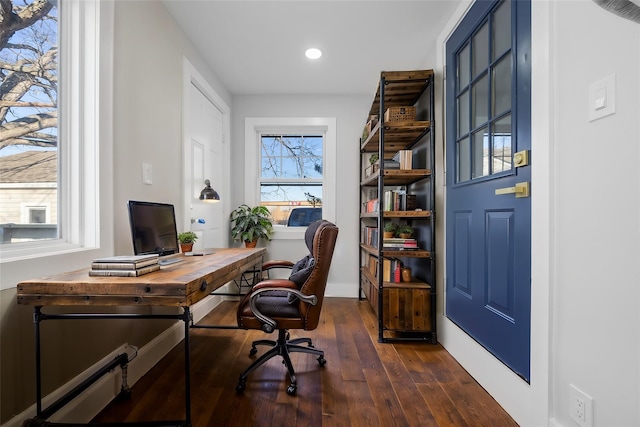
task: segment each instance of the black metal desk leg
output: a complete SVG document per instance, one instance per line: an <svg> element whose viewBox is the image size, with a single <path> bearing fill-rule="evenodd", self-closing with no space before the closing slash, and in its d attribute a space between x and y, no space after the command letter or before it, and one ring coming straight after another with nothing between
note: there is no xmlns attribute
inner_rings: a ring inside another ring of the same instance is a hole
<svg viewBox="0 0 640 427"><path fill-rule="evenodd" d="M189 336L191 315L189 307L183 307L184 311L183 322L184 320L185 334L184 342L185 348L184 350L185 354L185 427L191 427L191 414L190 407L191 409L190 394L190 351Z"/></svg>
<svg viewBox="0 0 640 427"><path fill-rule="evenodd" d="M35 343L36 381L36 412L37 416L40 416L42 412L42 405L41 398L42 394L41 371L41 357L40 330L41 310L41 306L35 306L34 311Z"/></svg>

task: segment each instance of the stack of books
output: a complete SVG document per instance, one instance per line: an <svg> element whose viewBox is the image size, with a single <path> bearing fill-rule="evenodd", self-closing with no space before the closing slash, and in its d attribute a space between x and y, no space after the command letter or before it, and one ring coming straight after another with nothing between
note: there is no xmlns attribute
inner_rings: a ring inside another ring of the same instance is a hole
<svg viewBox="0 0 640 427"><path fill-rule="evenodd" d="M91 266L91 270L89 270L89 276L110 276L135 277L150 273L159 270L158 258L158 254L147 255L127 256L129 255L107 257L94 259Z"/></svg>
<svg viewBox="0 0 640 427"><path fill-rule="evenodd" d="M404 170L408 170L412 169L412 150L400 150L393 156L392 160L398 163L399 169Z"/></svg>
<svg viewBox="0 0 640 427"><path fill-rule="evenodd" d="M383 239L383 248L390 250L418 250L419 248L416 239L412 238L392 238L388 239Z"/></svg>

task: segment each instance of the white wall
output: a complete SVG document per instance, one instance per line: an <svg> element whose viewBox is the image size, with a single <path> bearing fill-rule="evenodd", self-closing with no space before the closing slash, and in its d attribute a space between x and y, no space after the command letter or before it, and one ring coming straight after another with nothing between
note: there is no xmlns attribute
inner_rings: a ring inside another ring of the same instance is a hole
<svg viewBox="0 0 640 427"><path fill-rule="evenodd" d="M115 45L116 57L115 72L114 161L116 172L114 178L115 249L118 254L133 253L126 204L129 199L171 203L175 205L178 225L183 223L182 162L182 56L186 57L203 76L226 103L231 107L231 96L200 56L160 2L116 2L116 30ZM153 170L153 184L142 184L142 162L151 163Z"/></svg>
<svg viewBox="0 0 640 427"><path fill-rule="evenodd" d="M640 425L639 359L640 319L638 313L640 273L640 175L637 168L640 158L640 26L605 11L591 1L532 1L532 111L532 205L533 209L532 310L532 377L530 385L510 376L508 371L444 317L440 318L440 341L522 426L577 426L569 415L569 385L573 384L594 398L594 426L630 427ZM593 122L587 118L589 84L616 73L616 114ZM465 11L461 8L439 40L438 69L443 70L442 47L450 30Z"/></svg>
<svg viewBox="0 0 640 427"><path fill-rule="evenodd" d="M554 85L552 93L554 115L553 156L553 236L552 249L555 255L553 269L552 346L552 413L561 425L572 426L568 416L569 384L574 384L595 399L595 426L640 426L639 399L639 308L640 212L638 204L640 193L639 153L640 135L640 25L606 12L594 2L554 2L550 15L553 35L550 53ZM612 74L616 75L616 114L593 122L587 119L588 91L590 84Z"/></svg>
<svg viewBox="0 0 640 427"><path fill-rule="evenodd" d="M114 22L114 39L113 126L109 126L112 111L108 112L108 120L102 120L100 155L101 248L43 258L2 264L2 288L8 288L0 292L0 341L1 345L0 386L0 425L35 402L34 348L32 307L16 305L16 285L20 281L87 267L96 256L133 253L125 202L130 199L165 201L176 205L176 213L181 216L182 90L182 56L186 56L230 106L231 97L160 2L117 1L110 4L109 10ZM98 321L47 324L43 340L43 386L45 395L63 384L125 342L142 346L166 328L171 321L108 321L106 325ZM143 161L153 164L153 185L142 185L141 173ZM112 93L102 93L103 100L109 99Z"/></svg>
<svg viewBox="0 0 640 427"><path fill-rule="evenodd" d="M232 138L231 150L232 164L232 208L245 202L244 197L245 182L244 171L245 117L337 117L337 179L336 224L339 228L339 234L334 254L327 290L327 296L337 296L358 297L358 286L359 208L358 204L359 184L359 141L376 88L372 87L370 96L298 95L294 96L234 96L233 101L231 130ZM267 259L284 259L297 260L308 252L303 240L272 240L267 246Z"/></svg>

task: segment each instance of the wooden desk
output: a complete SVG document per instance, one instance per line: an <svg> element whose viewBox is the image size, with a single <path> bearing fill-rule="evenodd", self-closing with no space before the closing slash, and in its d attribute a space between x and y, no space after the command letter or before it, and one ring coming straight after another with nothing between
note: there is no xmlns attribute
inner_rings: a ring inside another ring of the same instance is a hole
<svg viewBox="0 0 640 427"><path fill-rule="evenodd" d="M227 248L215 250L214 254L203 256L185 257L179 253L172 256L184 258L183 262L161 267L158 271L138 277L93 277L88 275L88 268L52 276L20 282L17 286L17 304L34 306L34 318L36 341L36 399L37 415L35 419L26 421L22 426L38 425L72 400L103 375L119 365L125 373L128 357L125 352L84 383L44 410L41 406L41 373L40 322L44 320L87 319L178 319L183 321L185 326L185 420L159 422L160 425L191 426L190 400L189 323L191 319L190 307L247 270L262 262L265 248ZM171 306L182 307L183 313L174 315L93 313L89 314L80 313L46 314L42 312L42 306ZM125 380L121 394L129 393ZM144 422L144 426L154 423Z"/></svg>

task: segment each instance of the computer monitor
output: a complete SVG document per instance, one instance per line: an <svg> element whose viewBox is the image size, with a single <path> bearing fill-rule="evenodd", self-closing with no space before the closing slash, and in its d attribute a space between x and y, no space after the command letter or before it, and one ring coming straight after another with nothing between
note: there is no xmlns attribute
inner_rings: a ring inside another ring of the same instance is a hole
<svg viewBox="0 0 640 427"><path fill-rule="evenodd" d="M179 253L174 206L170 204L138 201L128 201L128 208L131 232L134 251L135 255L150 254L156 254L162 256Z"/></svg>

